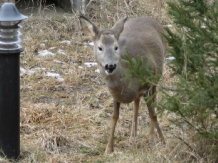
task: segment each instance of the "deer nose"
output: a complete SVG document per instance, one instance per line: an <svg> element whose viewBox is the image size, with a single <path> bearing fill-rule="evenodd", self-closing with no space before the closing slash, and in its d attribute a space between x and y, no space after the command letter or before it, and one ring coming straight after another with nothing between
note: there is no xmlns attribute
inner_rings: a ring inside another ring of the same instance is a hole
<svg viewBox="0 0 218 163"><path fill-rule="evenodd" d="M106 64L105 66L105 70L109 73L111 73L115 70L116 66L116 64Z"/></svg>

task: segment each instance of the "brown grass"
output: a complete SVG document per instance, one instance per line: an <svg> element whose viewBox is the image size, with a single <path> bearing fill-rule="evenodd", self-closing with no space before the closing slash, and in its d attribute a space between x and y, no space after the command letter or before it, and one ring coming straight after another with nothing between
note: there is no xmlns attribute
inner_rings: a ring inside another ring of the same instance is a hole
<svg viewBox="0 0 218 163"><path fill-rule="evenodd" d="M96 67L87 68L83 63L95 61L93 56L92 47L84 44L90 41L87 37L81 35L78 18L76 14L61 14L55 13L51 18L44 18L40 16L31 17L23 23L23 34L25 51L21 55L21 67L27 71L21 74L21 153L20 162L25 163L33 162L34 163L80 163L113 163L136 163L155 162L159 163L164 162L202 162L209 161L206 156L196 154L197 152L187 146L184 141L192 146L195 145L191 137L194 133L182 131L178 128L167 121L167 116L175 116L166 114L159 118L161 127L166 138L167 143L165 146L160 143L158 138L155 147L150 147L148 140L149 126L149 117L146 109L140 109L138 135L136 144L131 144L129 140L131 121L133 113L131 109L132 105L122 105L121 108L120 118L116 129L115 148L114 154L110 155L104 155L104 152L109 134L110 120L112 109L112 99L100 75L94 71L98 68ZM110 1L105 1L105 7L100 11L91 11L87 16L102 28L110 28L114 22L126 15L133 17L144 15L156 18L165 25L172 22L166 13L167 6L165 1L153 0L114 0ZM169 70L167 66L162 81L165 85L170 85L173 80L169 79ZM64 80L59 82L58 78L46 76L47 72L59 73ZM38 54L43 50L48 50L56 55L43 57ZM70 40L72 44L60 43L64 40ZM141 107L146 108L143 101ZM65 54L58 53L61 49ZM1 158L0 162L7 162Z"/></svg>

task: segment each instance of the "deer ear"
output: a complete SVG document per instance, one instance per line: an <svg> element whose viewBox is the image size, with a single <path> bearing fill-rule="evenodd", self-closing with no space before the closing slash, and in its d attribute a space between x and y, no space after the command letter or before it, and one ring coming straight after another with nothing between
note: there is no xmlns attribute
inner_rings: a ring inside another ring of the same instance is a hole
<svg viewBox="0 0 218 163"><path fill-rule="evenodd" d="M115 32L115 36L117 39L118 40L121 33L122 33L124 26L125 23L128 17L126 17L122 19L115 23L115 25L110 29Z"/></svg>
<svg viewBox="0 0 218 163"><path fill-rule="evenodd" d="M80 22L81 28L84 33L85 34L89 36L94 40L97 35L99 32L98 28L90 21L84 16L82 15L81 14L79 18Z"/></svg>

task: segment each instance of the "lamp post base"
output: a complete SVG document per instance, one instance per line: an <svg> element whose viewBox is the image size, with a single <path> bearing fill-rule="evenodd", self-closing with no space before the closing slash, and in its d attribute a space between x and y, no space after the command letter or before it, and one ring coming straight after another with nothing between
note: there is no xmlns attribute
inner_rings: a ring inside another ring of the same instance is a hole
<svg viewBox="0 0 218 163"><path fill-rule="evenodd" d="M20 153L20 74L19 57L20 53L13 53L9 54L0 54L0 154L2 157L6 157L10 159L16 159L19 157Z"/></svg>

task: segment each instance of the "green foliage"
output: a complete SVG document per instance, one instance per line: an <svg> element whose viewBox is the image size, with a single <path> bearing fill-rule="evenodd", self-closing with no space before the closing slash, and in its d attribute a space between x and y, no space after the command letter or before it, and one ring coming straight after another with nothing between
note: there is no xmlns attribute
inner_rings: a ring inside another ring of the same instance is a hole
<svg viewBox="0 0 218 163"><path fill-rule="evenodd" d="M168 33L167 39L170 47L169 49L170 55L174 56L176 59L169 63L169 65L173 71L173 75L177 76L179 80L175 84L177 90L173 97L169 96L169 110L174 111L184 118L189 118L193 119L192 126L200 126L201 132L209 133L218 124L213 121L218 122L217 118L211 118L218 116L217 112L218 102L218 94L216 90L218 90L218 31L218 4L215 0L211 5L202 0L191 1L181 0L176 1L171 1L168 3L170 7L169 12L172 16L177 30L173 33L170 29L166 29ZM205 126L204 122L210 119L209 126ZM170 102L172 98L175 103L178 105L176 105ZM207 129L210 125L210 130Z"/></svg>
<svg viewBox="0 0 218 163"><path fill-rule="evenodd" d="M153 85L157 83L160 77L160 76L155 75L153 71L150 69L151 65L151 64L148 60L147 63L144 63L144 60L142 56L138 56L138 58L137 59L133 58L128 54L126 54L124 60L123 58L123 62L124 62L128 65L128 69L126 69L126 73L129 75L121 80L128 80L129 82L129 86L131 86L135 80L136 81L141 83L144 85Z"/></svg>
<svg viewBox="0 0 218 163"><path fill-rule="evenodd" d="M151 62L148 60L145 61L142 56L138 56L135 60L135 58L131 58L131 56L127 53L125 56L125 58L123 60L124 63L128 65L128 68L125 70L127 75L124 79L123 77L122 80L125 80L129 82L129 87L136 83L133 82L141 83L142 85L146 85L148 88L153 85L157 85L158 82L161 74L155 74L151 69ZM151 102L151 101L155 95L155 94L153 95L145 96L144 99L146 102L147 103ZM155 105L157 104L152 104Z"/></svg>
<svg viewBox="0 0 218 163"><path fill-rule="evenodd" d="M213 67L217 66L217 60L210 60L210 57L214 58L218 57L218 35L217 31L218 17L218 9L217 11L218 6L217 1L210 5L206 3L202 0L199 0L195 2L189 1L180 0L176 1L171 1L168 3L170 7L169 14L172 15L177 29L174 33L168 29L167 30L169 37L167 37L168 42L171 47L170 52L172 56L176 57L176 60L173 61L171 65L177 65L172 67L175 73L181 74L184 68L184 61L187 56L187 65L186 69L188 73L187 75L193 76L191 74L198 72L200 67L203 71L203 74L207 69L207 68L203 70L202 67L206 67L208 66Z"/></svg>
<svg viewBox="0 0 218 163"><path fill-rule="evenodd" d="M169 51L170 55L175 57L176 59L170 62L169 65L173 72L172 76L176 76L178 80L174 82L176 92L171 92L164 90L164 97L166 101L162 106L164 109L177 114L177 118L172 121L179 126L184 127L184 124L195 130L199 137L200 138L205 138L212 141L212 144L218 147L218 1L210 2L210 3L203 0L175 0L168 2L169 8L169 13L173 19L175 28L172 30L167 28L168 35L166 37L169 44Z"/></svg>
<svg viewBox="0 0 218 163"><path fill-rule="evenodd" d="M174 29L166 28L167 33L166 38L168 42L170 56L175 57L175 60L169 62L168 64L172 71L172 77L178 78L172 83L173 87L171 90L162 88L163 97L161 102L157 107L163 109L164 112L166 110L177 115L171 121L183 129L191 129L195 131L197 137L208 141L212 144L210 150L215 149L217 152L218 146L218 1L207 2L206 0L171 0L168 2L169 8L169 13L172 17L174 24L173 23ZM129 74L131 79L136 78L142 83L157 83L159 78L155 78L149 70L149 64L144 67L143 58L139 56L138 61L127 56L125 60L129 65L130 69L126 72ZM218 161L218 157L214 155L215 156L214 160Z"/></svg>

